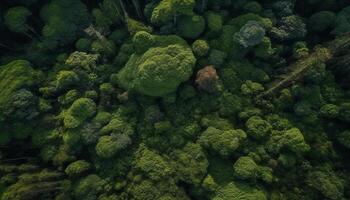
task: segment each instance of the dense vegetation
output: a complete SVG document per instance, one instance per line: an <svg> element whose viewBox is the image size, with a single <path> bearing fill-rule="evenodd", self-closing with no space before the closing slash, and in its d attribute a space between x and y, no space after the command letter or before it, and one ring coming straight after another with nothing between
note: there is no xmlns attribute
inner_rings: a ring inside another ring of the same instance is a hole
<svg viewBox="0 0 350 200"><path fill-rule="evenodd" d="M346 0L146 0L0 0L0 200L249 200L316 200L320 199L341 200L350 199L350 128L350 2Z"/></svg>

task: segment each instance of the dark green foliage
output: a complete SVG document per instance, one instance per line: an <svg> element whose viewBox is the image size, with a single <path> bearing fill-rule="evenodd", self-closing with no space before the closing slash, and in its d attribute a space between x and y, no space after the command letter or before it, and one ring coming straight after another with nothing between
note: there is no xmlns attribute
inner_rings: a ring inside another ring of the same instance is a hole
<svg viewBox="0 0 350 200"><path fill-rule="evenodd" d="M337 137L338 142L345 147L349 149L350 149L350 131L343 131L345 132L341 132Z"/></svg>
<svg viewBox="0 0 350 200"><path fill-rule="evenodd" d="M284 17L279 23L277 27L273 27L271 31L272 37L278 40L284 41L286 40L290 40L302 38L307 34L306 26L302 20L299 16L291 15L293 16Z"/></svg>
<svg viewBox="0 0 350 200"><path fill-rule="evenodd" d="M81 3L80 0L73 0L75 1L67 0L54 0L42 8L40 15L45 23L45 25L42 30L42 33L45 47L50 49L68 44L74 41L82 32L84 28L87 28L89 21L89 16L88 11L85 4Z"/></svg>
<svg viewBox="0 0 350 200"><path fill-rule="evenodd" d="M31 11L29 10L25 7L11 7L6 13L4 17L4 22L7 27L12 31L16 33L23 33L23 34L27 33L30 29L29 25L27 23L28 17L32 15Z"/></svg>
<svg viewBox="0 0 350 200"><path fill-rule="evenodd" d="M9 200L234 200L316 200L320 199L341 200L350 199L350 176L348 160L350 149L350 65L349 2L345 0L152 0L145 1L134 0L5 0L0 3L0 134L0 199Z"/></svg>
<svg viewBox="0 0 350 200"><path fill-rule="evenodd" d="M11 110L15 111L17 109L22 109L20 108L26 109L26 107L29 109L33 109L29 107L31 107L35 101L32 101L36 98L27 99L34 95L30 91L24 90L20 90L26 88L31 87L38 81L37 76L38 78L38 73L34 71L29 62L22 60L18 60L9 63L0 67L0 121L5 119L7 114L11 114ZM21 100L16 98L17 103L12 101L17 95L21 96L23 101L21 103Z"/></svg>
<svg viewBox="0 0 350 200"><path fill-rule="evenodd" d="M308 27L311 31L315 32L319 32L324 31L330 28L333 28L334 26L336 16L333 12L327 11L323 11L316 13L310 17L309 21L308 22Z"/></svg>
<svg viewBox="0 0 350 200"><path fill-rule="evenodd" d="M248 135L256 139L260 139L269 134L272 128L270 124L266 121L261 118L262 117L256 116L252 116L254 117L249 118L246 123L247 131Z"/></svg>
<svg viewBox="0 0 350 200"><path fill-rule="evenodd" d="M177 23L177 27L178 33L179 35L185 38L194 39L199 37L204 30L205 28L205 21L203 17L201 16L195 15L191 15L193 16L184 16L180 17Z"/></svg>
<svg viewBox="0 0 350 200"><path fill-rule="evenodd" d="M212 37L218 34L222 31L223 21L222 16L220 14L209 11L210 12L205 13L206 23L209 30L208 31L208 35Z"/></svg>
<svg viewBox="0 0 350 200"><path fill-rule="evenodd" d="M347 33L350 31L350 6L343 8L337 15L335 21L335 28L332 33L338 35L342 34Z"/></svg>
<svg viewBox="0 0 350 200"><path fill-rule="evenodd" d="M106 184L107 183L98 176L94 174L92 174L80 179L76 185L75 185L73 193L75 198L77 199L81 199L92 200L97 199L98 195L101 194Z"/></svg>
<svg viewBox="0 0 350 200"><path fill-rule="evenodd" d="M306 181L309 186L316 190L320 191L323 196L329 199L335 199L333 200L342 199L343 197L343 193L344 187L342 179L339 178L332 170L328 169L319 170L315 169L315 170L309 173Z"/></svg>

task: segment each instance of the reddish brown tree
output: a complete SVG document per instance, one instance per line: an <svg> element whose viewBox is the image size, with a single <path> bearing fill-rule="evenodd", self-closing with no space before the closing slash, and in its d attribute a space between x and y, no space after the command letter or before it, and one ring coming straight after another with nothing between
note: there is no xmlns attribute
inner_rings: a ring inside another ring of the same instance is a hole
<svg viewBox="0 0 350 200"><path fill-rule="evenodd" d="M215 68L211 65L207 66L197 72L196 81L195 81L197 86L199 90L205 91L211 93L216 91L217 87L218 76Z"/></svg>

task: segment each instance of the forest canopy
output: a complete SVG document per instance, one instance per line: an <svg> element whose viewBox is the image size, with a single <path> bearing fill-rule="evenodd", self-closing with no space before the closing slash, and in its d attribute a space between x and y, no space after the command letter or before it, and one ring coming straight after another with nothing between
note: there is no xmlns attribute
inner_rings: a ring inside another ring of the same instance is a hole
<svg viewBox="0 0 350 200"><path fill-rule="evenodd" d="M345 0L135 0L1 0L0 8L0 200L317 200L321 199L338 200L350 199L350 113L350 2Z"/></svg>

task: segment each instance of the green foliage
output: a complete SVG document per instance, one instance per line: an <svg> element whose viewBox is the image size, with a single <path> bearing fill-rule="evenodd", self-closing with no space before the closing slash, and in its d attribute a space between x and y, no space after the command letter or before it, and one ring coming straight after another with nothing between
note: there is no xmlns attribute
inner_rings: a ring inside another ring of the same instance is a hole
<svg viewBox="0 0 350 200"><path fill-rule="evenodd" d="M95 9L92 11L92 15L94 16L96 26L97 26L99 30L105 31L109 31L109 27L113 24L113 21L108 17L99 9Z"/></svg>
<svg viewBox="0 0 350 200"><path fill-rule="evenodd" d="M258 116L252 116L252 117L248 119L246 123L247 131L248 135L256 139L260 139L264 137L269 134L272 128L272 126L265 120Z"/></svg>
<svg viewBox="0 0 350 200"><path fill-rule="evenodd" d="M145 179L133 184L127 189L129 197L136 200L151 200L155 199L166 200L188 200L189 198L186 194L183 189L179 188L173 181L161 182L153 182L149 180Z"/></svg>
<svg viewBox="0 0 350 200"><path fill-rule="evenodd" d="M65 172L68 176L73 177L78 177L82 175L82 174L87 172L91 167L90 163L87 162L83 160L79 160L74 162L70 164L69 164L65 170Z"/></svg>
<svg viewBox="0 0 350 200"><path fill-rule="evenodd" d="M213 200L220 200L233 199L252 200L266 200L267 198L263 191L259 189L252 187L248 185L232 182L231 182L218 190Z"/></svg>
<svg viewBox="0 0 350 200"><path fill-rule="evenodd" d="M78 51L82 52L86 52L90 50L92 42L90 39L85 38L81 38L76 42L75 46L77 50Z"/></svg>
<svg viewBox="0 0 350 200"><path fill-rule="evenodd" d="M224 63L226 58L227 58L227 53L214 49L212 51L211 49L209 56L208 61L209 59L209 64L211 64L215 66L219 67Z"/></svg>
<svg viewBox="0 0 350 200"><path fill-rule="evenodd" d="M151 22L156 25L159 25L164 24L172 20L175 15L177 14L192 15L193 13L193 9L195 5L195 1L193 0L161 0L158 5L154 8L151 17Z"/></svg>
<svg viewBox="0 0 350 200"><path fill-rule="evenodd" d="M261 42L261 43L256 46L254 50L254 53L256 57L266 60L273 56L277 51L277 49L272 47L272 43L269 37L264 37Z"/></svg>
<svg viewBox="0 0 350 200"><path fill-rule="evenodd" d="M320 115L323 117L333 119L337 118L339 115L339 113L340 111L338 106L333 104L325 104L327 105L323 105L320 110Z"/></svg>
<svg viewBox="0 0 350 200"><path fill-rule="evenodd" d="M118 74L118 78L120 85L129 90L135 90L140 93L151 96L164 96L176 90L179 84L187 80L191 74L194 65L196 60L191 50L186 43L180 38L176 36L154 36L155 43L153 47L148 49L144 54L133 54L125 66ZM158 77L155 80L154 77Z"/></svg>
<svg viewBox="0 0 350 200"><path fill-rule="evenodd" d="M300 131L300 130L296 128L294 128L284 131L272 131L270 140L268 141L267 148L270 152L277 153L284 149L296 153L300 153L307 152L310 148L308 144L306 144L303 135Z"/></svg>
<svg viewBox="0 0 350 200"><path fill-rule="evenodd" d="M346 162L350 149L349 34L349 2L345 0L280 0L276 1L232 0L111 0L93 1L71 0L16 0L1 2L0 30L2 39L0 43L0 199L9 200L45 199L66 200L76 199L97 200L182 200L196 199L231 200L247 200L321 199L340 200L349 199L349 168Z"/></svg>
<svg viewBox="0 0 350 200"><path fill-rule="evenodd" d="M254 21L248 21L240 30L239 32L235 33L234 37L237 42L245 48L246 48L257 45L261 42L265 35L265 30L258 22Z"/></svg>
<svg viewBox="0 0 350 200"><path fill-rule="evenodd" d="M256 83L248 80L248 81L245 82L241 87L242 94L246 95L250 95L251 96L256 95L264 91L264 87L259 83Z"/></svg>
<svg viewBox="0 0 350 200"><path fill-rule="evenodd" d="M316 190L320 191L323 196L329 199L337 200L338 199L343 199L343 191L344 189L343 180L338 177L333 171L329 169L323 169L325 170L320 169L322 170L316 170L312 171L308 174L307 179L306 181L309 186Z"/></svg>
<svg viewBox="0 0 350 200"><path fill-rule="evenodd" d="M149 178L153 180L158 181L162 179L168 178L171 174L173 170L170 164L166 161L158 154L157 153L150 150L145 146L142 143L137 151L136 150L135 157L135 168L142 171Z"/></svg>
<svg viewBox="0 0 350 200"><path fill-rule="evenodd" d="M129 136L122 134L115 134L117 135L107 136L103 136L99 138L98 143L97 143L95 148L96 152L99 157L107 159L107 158L111 158L115 155L120 151L124 149L131 143L131 138L130 140Z"/></svg>
<svg viewBox="0 0 350 200"><path fill-rule="evenodd" d="M174 163L173 163L176 174L180 180L190 184L198 186L202 181L205 177L207 173L207 169L209 164L207 159L200 145L192 143L188 143L180 150L176 150L169 155L172 157Z"/></svg>
<svg viewBox="0 0 350 200"><path fill-rule="evenodd" d="M20 89L22 89L34 86L38 81L38 72L34 71L29 62L24 60L16 60L0 67L0 121L4 120L5 116L5 111L13 109L10 104L13 97Z"/></svg>
<svg viewBox="0 0 350 200"><path fill-rule="evenodd" d="M4 23L8 28L10 30L16 33L25 33L29 31L30 29L29 25L27 24L28 18L29 17L32 15L31 11L25 7L11 7L6 13L4 17Z"/></svg>
<svg viewBox="0 0 350 200"><path fill-rule="evenodd" d="M253 13L257 14L261 13L263 8L262 7L257 1L251 1L247 3L246 3L243 8L245 12L249 13Z"/></svg>
<svg viewBox="0 0 350 200"><path fill-rule="evenodd" d="M65 63L68 65L79 69L80 68L88 71L92 70L96 67L96 63L99 57L99 55L95 54L88 54L84 52L80 52L76 51L71 54L70 55L67 59Z"/></svg>
<svg viewBox="0 0 350 200"><path fill-rule="evenodd" d="M348 131L344 131L340 133L337 137L338 142L343 146L349 149L350 149L350 131L346 130Z"/></svg>
<svg viewBox="0 0 350 200"><path fill-rule="evenodd" d="M92 41L91 48L91 52L96 54L103 55L107 57L113 57L115 53L116 49L116 47L113 41L107 40L98 40L93 42ZM91 60L97 60L97 55L90 55L93 59ZM96 59L93 57L96 56Z"/></svg>
<svg viewBox="0 0 350 200"><path fill-rule="evenodd" d="M234 163L233 168L235 176L240 179L245 180L254 179L257 177L258 171L258 166L254 161L252 158L246 156L242 156Z"/></svg>
<svg viewBox="0 0 350 200"><path fill-rule="evenodd" d="M346 33L348 33L350 30L350 6L343 8L337 15L335 21L335 27L332 33L336 35L340 35Z"/></svg>
<svg viewBox="0 0 350 200"><path fill-rule="evenodd" d="M99 194L101 194L106 184L107 183L98 176L94 174L92 174L85 177L81 178L75 186L74 189L73 194L76 199L83 199L90 200L94 200L98 198Z"/></svg>
<svg viewBox="0 0 350 200"><path fill-rule="evenodd" d="M350 122L350 103L342 103L339 107L340 111L339 110L340 115L339 113L339 119L345 122Z"/></svg>
<svg viewBox="0 0 350 200"><path fill-rule="evenodd" d="M131 36L135 35L137 32L142 31L148 32L152 32L152 28L145 25L141 22L138 21L131 18L127 18L126 20L127 28Z"/></svg>
<svg viewBox="0 0 350 200"><path fill-rule="evenodd" d="M284 41L286 40L290 40L302 38L306 35L307 32L305 23L302 20L299 16L291 15L292 16L285 17L280 21L277 27L273 27L271 31L272 37L278 40Z"/></svg>
<svg viewBox="0 0 350 200"><path fill-rule="evenodd" d="M244 131L239 129L235 130L233 129L229 130L225 130L225 131L217 129L213 127L208 127L202 134L199 139L199 144L206 148L210 150L213 150L223 156L228 156L232 155L235 151L246 138L246 135Z"/></svg>
<svg viewBox="0 0 350 200"><path fill-rule="evenodd" d="M335 20L336 16L333 12L329 11L322 11L312 15L309 19L308 24L308 29L309 27L310 31L317 32L321 32L334 27Z"/></svg>
<svg viewBox="0 0 350 200"><path fill-rule="evenodd" d="M56 77L56 88L60 90L67 89L71 86L72 86L76 85L79 81L79 78L77 74L73 71L59 71L59 72Z"/></svg>
<svg viewBox="0 0 350 200"><path fill-rule="evenodd" d="M293 56L298 59L306 57L309 55L309 50L306 43L304 42L296 42L293 46Z"/></svg>
<svg viewBox="0 0 350 200"><path fill-rule="evenodd" d="M202 57L206 56L209 51L210 48L208 43L204 40L195 40L197 41L193 42L192 46L192 50L197 57Z"/></svg>
<svg viewBox="0 0 350 200"><path fill-rule="evenodd" d="M42 8L40 15L45 23L45 25L42 30L44 44L47 48L52 49L61 46L66 45L72 42L80 35L84 28L86 28L89 22L89 16L88 11L86 5L79 0L72 1L70 0L54 0Z"/></svg>
<svg viewBox="0 0 350 200"><path fill-rule="evenodd" d="M75 128L79 126L87 119L93 116L96 112L96 105L93 101L93 100L86 98L81 98L74 101L74 102L68 110L63 113L63 118L64 126L67 128Z"/></svg>
<svg viewBox="0 0 350 200"><path fill-rule="evenodd" d="M145 52L150 48L151 48L154 43L154 38L152 35L145 31L140 31L136 33L133 38L133 44L135 48L135 51L139 54L141 54Z"/></svg>
<svg viewBox="0 0 350 200"><path fill-rule="evenodd" d="M54 198L55 196L54 194L61 192L69 186L69 181L64 180L61 173L54 171L49 171L46 169L37 173L35 169L30 173L24 173L20 174L17 178L17 182L8 187L3 193L2 191L1 198L5 200L22 199L35 199Z"/></svg>
<svg viewBox="0 0 350 200"><path fill-rule="evenodd" d="M200 36L203 31L204 31L205 27L205 21L203 17L201 16L196 15L193 15L189 16L183 16L179 17L179 19L177 23L177 29L179 36L181 36L185 38L194 39Z"/></svg>
<svg viewBox="0 0 350 200"><path fill-rule="evenodd" d="M210 11L205 13L205 17L208 30L208 36L212 36L212 37L218 34L222 31L223 24L223 20L221 15Z"/></svg>

